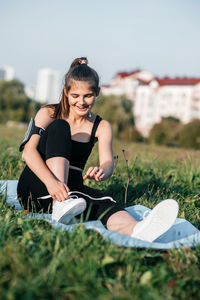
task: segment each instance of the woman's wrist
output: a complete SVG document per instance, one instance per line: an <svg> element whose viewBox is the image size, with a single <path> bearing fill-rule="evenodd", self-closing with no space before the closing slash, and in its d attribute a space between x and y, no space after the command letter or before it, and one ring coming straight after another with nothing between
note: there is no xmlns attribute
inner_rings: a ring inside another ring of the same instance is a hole
<svg viewBox="0 0 200 300"><path fill-rule="evenodd" d="M111 176L113 171L113 167L110 163L109 165L105 165L107 166L103 165L98 168L101 168L103 171L104 176L102 180L105 180Z"/></svg>
<svg viewBox="0 0 200 300"><path fill-rule="evenodd" d="M55 184L58 180L53 174L49 174L49 176L45 176L45 178L43 182L45 185L46 186L51 185L51 186Z"/></svg>

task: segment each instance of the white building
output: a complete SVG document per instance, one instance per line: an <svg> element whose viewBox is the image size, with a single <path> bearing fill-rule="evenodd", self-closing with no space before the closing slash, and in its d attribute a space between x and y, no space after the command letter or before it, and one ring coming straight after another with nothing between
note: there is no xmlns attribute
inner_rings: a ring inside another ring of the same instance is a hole
<svg viewBox="0 0 200 300"><path fill-rule="evenodd" d="M35 99L43 103L49 103L47 104L55 103L59 102L59 101L61 90L60 72L59 71L48 68L44 68L39 70L37 79L36 94Z"/></svg>
<svg viewBox="0 0 200 300"><path fill-rule="evenodd" d="M135 123L137 128L144 136L148 136L149 132L154 124L160 122L163 117L169 117L169 116L177 118L183 123L187 123L196 118L200 119L200 79L194 78L164 78L162 79L156 78L147 84L140 82L139 86L137 87L136 96L134 104L134 111Z"/></svg>
<svg viewBox="0 0 200 300"><path fill-rule="evenodd" d="M121 72L117 73L115 77L112 80L110 85L102 85L101 90L101 92L105 95L112 95L110 94L117 95L126 95L127 98L133 101L135 100L136 90L138 86L140 81L148 82L154 78L152 74L147 71L146 71L134 70L136 71L128 72Z"/></svg>
<svg viewBox="0 0 200 300"><path fill-rule="evenodd" d="M155 123L159 123L163 117L167 117L169 116L178 118L182 123L187 123L196 118L200 119L200 78L174 78L174 79L166 77L161 79L155 77L150 73L146 71L141 71L137 70L129 73L126 72L118 73L111 82L112 85L102 86L101 90L103 94L108 95L112 94L116 95L120 95L124 94L133 101L133 109L136 127L144 136L148 136L149 132Z"/></svg>
<svg viewBox="0 0 200 300"><path fill-rule="evenodd" d="M10 66L3 66L5 67L0 67L0 80L4 80L9 81L14 79L15 73L14 68Z"/></svg>

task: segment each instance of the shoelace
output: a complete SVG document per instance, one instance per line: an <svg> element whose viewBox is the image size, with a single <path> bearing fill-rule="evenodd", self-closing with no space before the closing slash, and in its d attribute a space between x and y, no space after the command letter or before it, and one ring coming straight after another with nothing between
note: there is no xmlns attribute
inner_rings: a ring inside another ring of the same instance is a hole
<svg viewBox="0 0 200 300"><path fill-rule="evenodd" d="M78 199L79 197L76 195L71 195L70 198ZM69 191L68 195L70 193Z"/></svg>
<svg viewBox="0 0 200 300"><path fill-rule="evenodd" d="M74 197L78 199L79 197L76 195L72 195L73 193L77 193L87 197L93 200L104 200L109 199L111 201L116 203L116 202L112 197L108 196L98 198L98 197L95 198L88 195L84 193L77 191L72 191L67 194L70 195L70 198ZM36 199L47 199L52 197L50 195L46 195L46 196L39 197Z"/></svg>

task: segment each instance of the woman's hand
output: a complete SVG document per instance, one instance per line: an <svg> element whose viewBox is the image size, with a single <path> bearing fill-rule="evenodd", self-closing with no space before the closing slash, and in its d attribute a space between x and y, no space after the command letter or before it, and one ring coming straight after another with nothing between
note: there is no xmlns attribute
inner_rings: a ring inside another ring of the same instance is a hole
<svg viewBox="0 0 200 300"><path fill-rule="evenodd" d="M97 181L101 181L104 177L105 173L104 175L104 171L103 169L96 166L94 168L93 166L89 168L86 173L83 177L84 180L88 178L89 179L93 179Z"/></svg>
<svg viewBox="0 0 200 300"><path fill-rule="evenodd" d="M53 183L48 183L46 186L48 191L50 195L54 201L59 201L61 202L68 199L68 192L70 191L68 187L65 183L55 179Z"/></svg>

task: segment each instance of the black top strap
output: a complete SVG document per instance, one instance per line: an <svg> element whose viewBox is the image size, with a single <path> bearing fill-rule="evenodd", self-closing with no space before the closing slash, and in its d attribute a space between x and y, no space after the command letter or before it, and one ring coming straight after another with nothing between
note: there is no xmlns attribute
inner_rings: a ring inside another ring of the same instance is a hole
<svg viewBox="0 0 200 300"><path fill-rule="evenodd" d="M95 135L97 128L99 124L102 119L99 115L97 115L95 120L94 123L92 130L91 137L90 138L90 142L94 143L95 141Z"/></svg>

